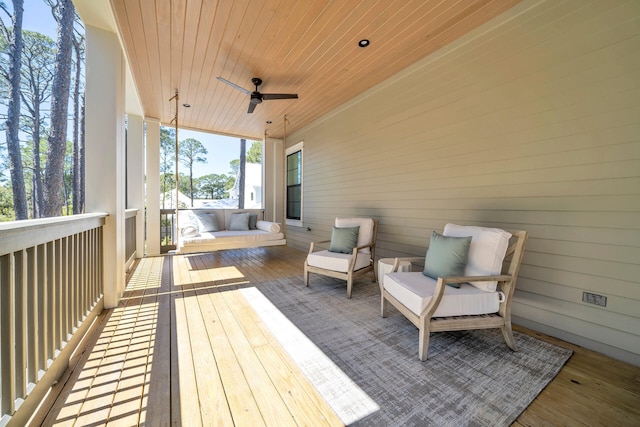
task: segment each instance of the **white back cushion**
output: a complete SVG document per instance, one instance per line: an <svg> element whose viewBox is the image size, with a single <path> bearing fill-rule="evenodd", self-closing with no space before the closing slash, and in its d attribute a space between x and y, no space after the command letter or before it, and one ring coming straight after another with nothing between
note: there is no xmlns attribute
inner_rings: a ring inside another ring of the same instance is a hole
<svg viewBox="0 0 640 427"><path fill-rule="evenodd" d="M359 231L357 243L357 246L361 246L363 245L372 243L374 222L372 218L335 218L335 227L342 228L360 226ZM370 248L366 248L359 250L359 252L368 253L370 252Z"/></svg>
<svg viewBox="0 0 640 427"><path fill-rule="evenodd" d="M501 229L472 226L464 226L452 224L447 224L444 229L443 235L453 237L472 237L465 274L467 276L492 275L497 275L501 274L502 265L511 236L511 234ZM469 283L484 291L495 292L497 287L497 281L475 281Z"/></svg>

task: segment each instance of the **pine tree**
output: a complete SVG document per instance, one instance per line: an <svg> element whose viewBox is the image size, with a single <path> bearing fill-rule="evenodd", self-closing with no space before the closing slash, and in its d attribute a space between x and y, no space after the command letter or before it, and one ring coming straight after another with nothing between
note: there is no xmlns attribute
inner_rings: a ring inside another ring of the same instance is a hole
<svg viewBox="0 0 640 427"><path fill-rule="evenodd" d="M43 212L44 216L49 217L61 215L63 206L63 183L66 146L68 103L70 91L73 31L73 26L75 15L75 9L71 0L58 0L54 5L53 0L49 0L58 24L57 49L55 65L55 73L51 106L51 131L47 155L47 165L45 175L44 207Z"/></svg>

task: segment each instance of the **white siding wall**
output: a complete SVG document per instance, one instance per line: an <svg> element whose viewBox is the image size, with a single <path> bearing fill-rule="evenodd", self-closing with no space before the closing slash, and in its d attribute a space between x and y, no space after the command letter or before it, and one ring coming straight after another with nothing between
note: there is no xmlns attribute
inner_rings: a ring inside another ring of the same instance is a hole
<svg viewBox="0 0 640 427"><path fill-rule="evenodd" d="M516 322L640 365L640 1L573 0L569 1L526 1L459 41L430 56L287 139L287 147L304 139L304 228L287 227L288 244L307 250L309 241L328 237L334 216L363 215L380 218L377 255L423 254L432 230L441 230L447 222L529 230L530 236L513 309ZM607 308L581 303L583 290L607 296Z"/></svg>

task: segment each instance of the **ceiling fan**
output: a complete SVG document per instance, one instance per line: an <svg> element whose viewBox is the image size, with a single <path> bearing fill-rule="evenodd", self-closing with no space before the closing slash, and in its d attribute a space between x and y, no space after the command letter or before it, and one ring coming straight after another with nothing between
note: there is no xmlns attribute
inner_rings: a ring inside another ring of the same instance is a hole
<svg viewBox="0 0 640 427"><path fill-rule="evenodd" d="M259 92L258 88L262 83L262 79L255 77L251 79L252 83L255 85L255 91L252 92L237 85L221 77L217 77L218 80L248 95L250 95L250 102L248 110L248 113L253 113L255 107L259 104L264 100L291 99L297 99L299 95L295 94L273 94L263 93Z"/></svg>

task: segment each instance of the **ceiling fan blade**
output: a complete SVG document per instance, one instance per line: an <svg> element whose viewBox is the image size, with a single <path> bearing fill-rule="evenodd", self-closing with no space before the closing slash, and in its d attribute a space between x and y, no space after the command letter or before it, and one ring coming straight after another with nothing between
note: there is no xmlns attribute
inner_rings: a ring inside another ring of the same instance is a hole
<svg viewBox="0 0 640 427"><path fill-rule="evenodd" d="M235 84L221 77L217 77L218 80L248 95L252 94L251 93L250 91Z"/></svg>
<svg viewBox="0 0 640 427"><path fill-rule="evenodd" d="M249 103L248 113L253 113L253 112L255 109L257 104L252 102Z"/></svg>
<svg viewBox="0 0 640 427"><path fill-rule="evenodd" d="M296 94L269 94L263 93L262 95L262 99L265 100L288 99L298 99L298 95Z"/></svg>

